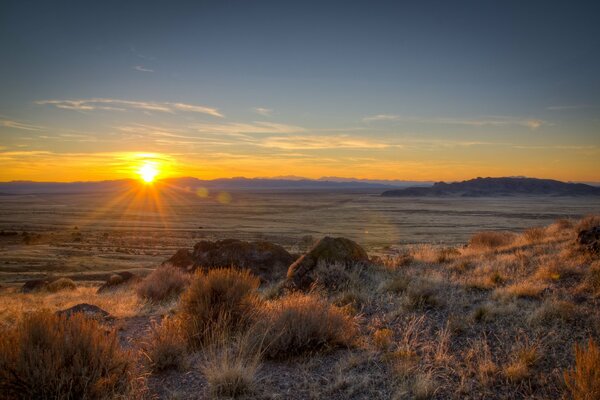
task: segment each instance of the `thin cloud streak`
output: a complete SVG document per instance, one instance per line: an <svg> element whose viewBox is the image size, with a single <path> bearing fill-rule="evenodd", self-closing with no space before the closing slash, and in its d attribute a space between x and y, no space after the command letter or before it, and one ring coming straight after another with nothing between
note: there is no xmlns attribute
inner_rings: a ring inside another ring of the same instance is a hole
<svg viewBox="0 0 600 400"><path fill-rule="evenodd" d="M0 126L8 128L12 128L21 130L34 131L39 131L44 130L44 128L40 126L30 124L21 122L15 120L7 119L0 119Z"/></svg>
<svg viewBox="0 0 600 400"><path fill-rule="evenodd" d="M373 122L383 122L388 121L421 123L457 125L473 126L477 127L490 126L523 126L534 130L546 125L552 125L551 123L537 118L519 118L504 116L494 116L478 118L431 118L411 117L389 114L376 114L378 115L366 116L361 120L366 123Z"/></svg>
<svg viewBox="0 0 600 400"><path fill-rule="evenodd" d="M266 117L270 117L272 115L273 111L273 109L261 107L255 107L253 110L258 114Z"/></svg>
<svg viewBox="0 0 600 400"><path fill-rule="evenodd" d="M201 113L211 115L217 117L225 117L216 108L177 102L149 102L102 98L90 98L92 99L59 100L42 100L34 102L40 105L51 105L61 109L80 111L106 110L111 111L126 111L130 109L159 112L174 113L178 111Z"/></svg>
<svg viewBox="0 0 600 400"><path fill-rule="evenodd" d="M153 73L154 71L154 70L147 68L144 67L140 65L136 65L138 66L131 67L135 70L140 72Z"/></svg>

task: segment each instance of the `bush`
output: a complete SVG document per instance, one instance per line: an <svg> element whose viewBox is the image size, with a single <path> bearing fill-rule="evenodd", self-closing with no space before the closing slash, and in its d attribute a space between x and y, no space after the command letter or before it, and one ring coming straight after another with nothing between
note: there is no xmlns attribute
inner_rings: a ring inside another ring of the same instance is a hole
<svg viewBox="0 0 600 400"><path fill-rule="evenodd" d="M272 302L265 304L260 320L254 327L255 331L252 336L257 343L253 346L262 345L264 349L264 356L272 358L282 358L308 352L341 346L350 346L353 342L357 331L352 319L338 308L329 304L324 300L313 294L300 294L296 293Z"/></svg>
<svg viewBox="0 0 600 400"><path fill-rule="evenodd" d="M181 324L179 320L174 318L165 318L160 325L154 325L149 342L144 347L144 355L148 358L150 369L155 372L159 372L171 369L182 370L185 366L187 352L186 345L181 330Z"/></svg>
<svg viewBox="0 0 600 400"><path fill-rule="evenodd" d="M53 293L60 291L67 290L75 290L77 287L76 283L72 280L67 278L60 278L51 282L46 286L46 290Z"/></svg>
<svg viewBox="0 0 600 400"><path fill-rule="evenodd" d="M577 224L576 227L576 231L579 232L583 230L587 230L592 228L596 226L600 226L600 215L588 215L580 220Z"/></svg>
<svg viewBox="0 0 600 400"><path fill-rule="evenodd" d="M420 279L422 280L414 280L409 284L404 297L404 304L407 308L412 310L421 309L431 309L441 304L441 302L437 294L439 291L439 285L431 281Z"/></svg>
<svg viewBox="0 0 600 400"><path fill-rule="evenodd" d="M212 398L224 397L225 398L232 398L252 392L256 381L256 374L260 366L260 347L251 349L248 335L242 335L237 342L227 344L224 337L217 338L213 343L205 352L205 360L201 369L207 381L209 393Z"/></svg>
<svg viewBox="0 0 600 400"><path fill-rule="evenodd" d="M170 265L160 267L156 269L151 273L141 282L137 288L137 294L141 298L155 302L162 302L170 300L180 295L189 284L190 278L188 274L179 268Z"/></svg>
<svg viewBox="0 0 600 400"><path fill-rule="evenodd" d="M473 248L488 249L500 247L510 245L514 240L515 235L509 232L489 231L485 231L483 232L478 232L472 236L469 242L469 247Z"/></svg>
<svg viewBox="0 0 600 400"><path fill-rule="evenodd" d="M530 243L534 243L542 241L546 236L546 229L542 227L531 227L533 228L526 229L522 234L522 236L526 242Z"/></svg>
<svg viewBox="0 0 600 400"><path fill-rule="evenodd" d="M247 270L238 270L231 268L224 269L214 269L206 273L200 271L195 274L188 289L182 296L180 304L182 319L183 329L190 345L197 347L206 344L212 336L219 335L221 331L225 333L234 333L249 325L253 320L258 308L259 302L257 291L260 281Z"/></svg>
<svg viewBox="0 0 600 400"><path fill-rule="evenodd" d="M575 346L575 366L574 368L564 372L564 378L568 390L574 400L591 400L600 399L600 347L590 338L586 348L577 344Z"/></svg>
<svg viewBox="0 0 600 400"><path fill-rule="evenodd" d="M128 378L131 366L129 355L121 350L114 330L107 334L95 320L87 319L81 315L74 315L69 318L57 316L48 312L39 312L25 316L18 326L4 333L0 340L0 388L4 398L13 399L27 398L34 399L97 399L112 398L118 394L124 394L128 387Z"/></svg>

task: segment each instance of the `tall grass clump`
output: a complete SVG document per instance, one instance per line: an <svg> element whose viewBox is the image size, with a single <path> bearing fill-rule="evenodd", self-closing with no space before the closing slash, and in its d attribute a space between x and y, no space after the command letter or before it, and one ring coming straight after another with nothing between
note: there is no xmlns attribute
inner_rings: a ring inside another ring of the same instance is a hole
<svg viewBox="0 0 600 400"><path fill-rule="evenodd" d="M215 337L204 353L204 361L200 367L207 381L209 394L213 398L232 398L251 393L254 389L256 382L256 375L260 366L261 348L253 345L250 340L250 335L242 334L232 343L227 341L226 337Z"/></svg>
<svg viewBox="0 0 600 400"><path fill-rule="evenodd" d="M181 269L174 266L167 265L157 268L144 279L137 287L137 293L140 298L154 302L164 302L175 298L183 292L190 282L190 276Z"/></svg>
<svg viewBox="0 0 600 400"><path fill-rule="evenodd" d="M160 372L171 369L182 370L186 366L187 348L181 329L181 323L179 319L175 318L165 318L160 325L157 324L153 325L149 340L144 346L143 353L146 357L150 368L153 372Z"/></svg>
<svg viewBox="0 0 600 400"><path fill-rule="evenodd" d="M575 400L595 400L600 399L600 347L590 338L586 347L575 344L575 364L574 368L564 372L564 377L567 389L571 396Z"/></svg>
<svg viewBox="0 0 600 400"><path fill-rule="evenodd" d="M25 316L18 325L7 331L0 337L0 391L5 399L106 399L124 395L129 387L129 378L132 366L129 355L119 347L116 335L113 330L107 334L96 321L77 314L67 319L48 312L38 312Z"/></svg>
<svg viewBox="0 0 600 400"><path fill-rule="evenodd" d="M600 215L593 215L593 214L585 217L580 220L577 224L575 228L577 232L590 229L593 227L600 226Z"/></svg>
<svg viewBox="0 0 600 400"><path fill-rule="evenodd" d="M235 333L250 325L256 315L260 302L257 290L260 283L259 279L246 270L239 270L231 268L209 270L207 273L200 271L195 274L188 289L182 296L180 304L182 327L190 345L196 348L207 343L217 330L224 334Z"/></svg>
<svg viewBox="0 0 600 400"><path fill-rule="evenodd" d="M323 299L313 294L301 294L295 293L264 305L261 316L254 328L255 332L252 336L262 344L264 356L272 358L283 358L309 352L318 351L341 346L349 346L354 342L357 332L356 327L351 317L346 314L339 308L329 304Z"/></svg>
<svg viewBox="0 0 600 400"><path fill-rule="evenodd" d="M491 249L499 247L507 246L513 243L515 235L509 232L491 231L483 231L474 234L470 239L469 243L469 247L475 249Z"/></svg>

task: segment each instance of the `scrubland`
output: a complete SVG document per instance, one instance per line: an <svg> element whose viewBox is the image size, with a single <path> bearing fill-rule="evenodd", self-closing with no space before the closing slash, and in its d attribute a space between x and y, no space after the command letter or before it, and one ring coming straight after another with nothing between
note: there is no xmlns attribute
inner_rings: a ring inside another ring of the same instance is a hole
<svg viewBox="0 0 600 400"><path fill-rule="evenodd" d="M0 389L9 398L151 398L180 399L193 398L332 399L482 399L547 398L600 399L600 259L579 247L575 241L578 230L600 225L600 216L591 216L579 221L560 220L548 226L531 228L519 233L487 231L474 234L466 245L454 247L423 245L401 247L395 254L372 258L371 266L320 265L320 279L306 292L289 291L281 282L262 283L248 272L233 268L202 271L190 276L169 266L158 268L138 284L120 290L97 294L94 286L82 286L63 281L48 290L25 294L8 287L0 290ZM95 304L115 317L107 320L55 316L54 312L79 303Z"/></svg>

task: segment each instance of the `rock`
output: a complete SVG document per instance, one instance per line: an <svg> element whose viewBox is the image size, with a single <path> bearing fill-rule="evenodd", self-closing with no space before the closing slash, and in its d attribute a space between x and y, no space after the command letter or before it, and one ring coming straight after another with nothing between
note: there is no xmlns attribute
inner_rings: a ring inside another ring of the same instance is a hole
<svg viewBox="0 0 600 400"><path fill-rule="evenodd" d="M49 284L55 280L54 278L44 278L42 279L37 279L26 281L21 288L21 293L29 293L38 291L45 290Z"/></svg>
<svg viewBox="0 0 600 400"><path fill-rule="evenodd" d="M112 318L109 313L97 306L85 303L81 303L67 309L58 311L55 313L60 316L65 316L68 318L74 315L79 313L84 315L89 318L92 318L100 320L107 320Z"/></svg>
<svg viewBox="0 0 600 400"><path fill-rule="evenodd" d="M369 258L367 252L359 245L350 239L339 237L340 238L324 237L307 253L294 262L288 269L286 282L288 287L295 289L306 290L318 279L317 267L320 263L325 265L328 264L339 266L350 267L357 265L365 265L369 264Z"/></svg>
<svg viewBox="0 0 600 400"><path fill-rule="evenodd" d="M232 266L243 269L248 269L264 281L278 280L284 277L288 267L294 260L293 256L282 247L267 241L262 241L248 242L235 239L227 239L213 242L209 241L202 241L197 243L194 247L192 255L194 262L193 269L200 268L231 267Z"/></svg>
<svg viewBox="0 0 600 400"><path fill-rule="evenodd" d="M578 234L577 243L584 248L589 252L593 254L600 254L600 226L596 226L589 229L581 230Z"/></svg>
<svg viewBox="0 0 600 400"><path fill-rule="evenodd" d="M110 276L106 282L98 288L97 293L101 293L121 288L132 284L139 281L139 277L125 270L124 272L119 272Z"/></svg>
<svg viewBox="0 0 600 400"><path fill-rule="evenodd" d="M191 271L193 268L195 263L191 252L187 249L179 249L174 255L167 260L162 263L163 265L168 264L172 265L176 267L181 268L187 271Z"/></svg>

